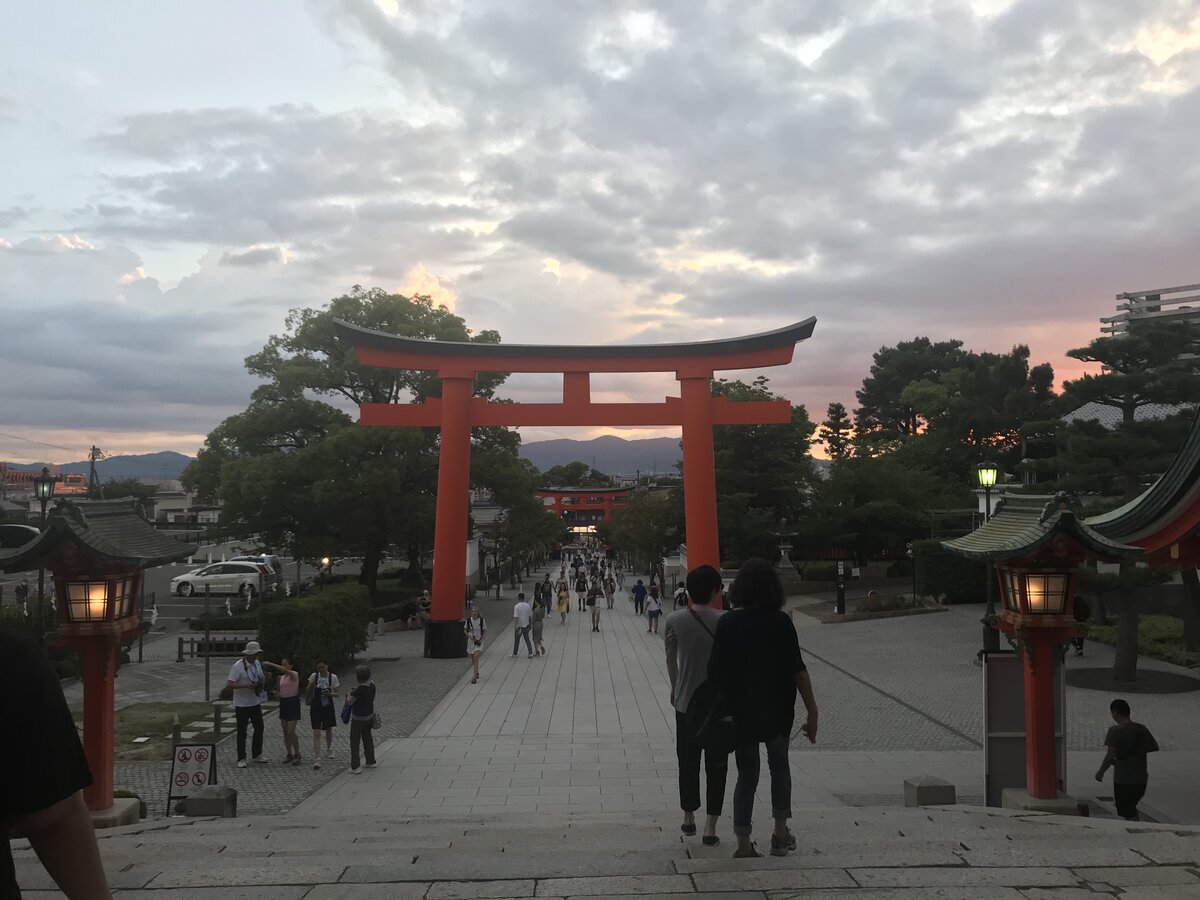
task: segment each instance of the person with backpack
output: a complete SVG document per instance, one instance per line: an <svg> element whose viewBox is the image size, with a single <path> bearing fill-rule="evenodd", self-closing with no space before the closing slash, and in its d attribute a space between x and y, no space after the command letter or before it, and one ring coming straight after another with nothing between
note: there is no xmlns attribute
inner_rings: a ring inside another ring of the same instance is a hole
<svg viewBox="0 0 1200 900"><path fill-rule="evenodd" d="M251 753L254 762L264 764L268 762L263 753L264 727L262 705L267 696L265 688L265 672L258 658L262 651L258 641L248 641L241 659L232 665L226 684L231 689L236 718L236 731L237 767L246 768L246 741L248 729L253 728Z"/></svg>
<svg viewBox="0 0 1200 900"><path fill-rule="evenodd" d="M1127 701L1117 698L1110 705L1110 713L1115 724L1109 728L1105 738L1106 754L1095 776L1096 781L1102 782L1108 768L1113 767L1113 792L1118 815L1127 820L1134 821L1140 820L1137 807L1145 794L1148 781L1147 754L1160 750L1158 743L1145 725L1131 720L1131 711Z"/></svg>
<svg viewBox="0 0 1200 900"><path fill-rule="evenodd" d="M369 667L361 665L356 668L355 675L357 684L349 692L346 701L351 707L351 716L350 721L351 761L350 774L361 774L363 770L360 764L360 743L367 768L376 768L374 741L372 732L376 726L376 714L375 710L376 686L372 680Z"/></svg>
<svg viewBox="0 0 1200 900"><path fill-rule="evenodd" d="M801 731L815 744L818 712L809 675L801 655L797 634L791 619L783 610L784 591L774 567L765 560L756 558L743 563L729 592L734 606L718 623L707 673L732 717L732 741L738 774L734 794L734 832L738 843L734 858L761 857L751 840L754 799L760 776L760 744L765 744L771 780L772 813L776 824L771 839L770 855L783 856L797 846L787 824L791 814L791 781L788 751L794 721L796 693L800 694L808 715Z"/></svg>
<svg viewBox="0 0 1200 900"><path fill-rule="evenodd" d="M684 583L679 583L673 595L673 609L677 610L687 606L687 602L688 594L686 589Z"/></svg>
<svg viewBox="0 0 1200 900"><path fill-rule="evenodd" d="M637 580L631 591L630 595L634 603L634 611L636 615L642 615L644 611L644 606L647 595L647 590L641 578Z"/></svg>
<svg viewBox="0 0 1200 900"><path fill-rule="evenodd" d="M335 699L338 695L339 681L337 675L330 671L327 662L320 660L316 669L309 677L306 688L306 696L310 710L310 722L313 734L314 770L321 769L321 734L325 734L326 758L333 758L332 741L333 730L336 725Z"/></svg>
<svg viewBox="0 0 1200 900"><path fill-rule="evenodd" d="M691 609L685 604L665 618L666 665L670 683L670 700L675 709L676 735L680 805L683 812L682 834L690 836L696 835L695 813L701 806L700 773L702 752L706 779L706 816L702 839L704 845L717 845L716 824L722 813L728 770L728 752L701 746L694 731L694 723L688 718L689 705L698 687L705 681L716 629L724 611L712 608L712 602L721 596L722 578L713 566L703 565L686 574L687 593L692 599Z"/></svg>
<svg viewBox="0 0 1200 900"><path fill-rule="evenodd" d="M473 684L477 683L479 678L479 661L481 656L483 639L486 632L486 624L477 605L473 605L470 617L465 621L464 628L467 635L472 661L473 675L471 682Z"/></svg>
<svg viewBox="0 0 1200 900"><path fill-rule="evenodd" d="M648 623L647 633L658 634L659 622L662 611L662 604L657 585L651 585L648 597L645 604Z"/></svg>

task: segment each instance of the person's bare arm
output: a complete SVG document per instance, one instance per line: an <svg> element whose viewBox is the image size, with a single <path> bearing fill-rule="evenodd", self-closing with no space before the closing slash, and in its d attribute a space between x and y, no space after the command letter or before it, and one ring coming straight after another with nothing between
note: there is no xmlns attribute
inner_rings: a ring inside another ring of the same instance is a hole
<svg viewBox="0 0 1200 900"><path fill-rule="evenodd" d="M815 743L817 731L818 711L810 676L806 669L796 673L795 679L796 685L807 712L807 722L802 726L802 730L811 743Z"/></svg>
<svg viewBox="0 0 1200 900"><path fill-rule="evenodd" d="M111 900L91 820L81 792L76 792L69 797L18 821L45 869L66 896L72 900Z"/></svg>
<svg viewBox="0 0 1200 900"><path fill-rule="evenodd" d="M1095 776L1095 781L1102 781L1107 770L1113 765L1114 759L1114 755L1113 748L1107 747L1105 756L1100 767Z"/></svg>
<svg viewBox="0 0 1200 900"><path fill-rule="evenodd" d="M678 670L677 655L677 636L674 628L668 625L666 628L664 640L666 657L666 666L669 678L670 688L670 702L674 704Z"/></svg>

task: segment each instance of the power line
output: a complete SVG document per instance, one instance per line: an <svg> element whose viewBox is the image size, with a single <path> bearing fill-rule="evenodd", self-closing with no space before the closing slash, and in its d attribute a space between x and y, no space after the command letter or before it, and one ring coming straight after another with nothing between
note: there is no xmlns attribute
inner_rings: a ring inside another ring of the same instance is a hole
<svg viewBox="0 0 1200 900"><path fill-rule="evenodd" d="M70 448L55 444L44 442L5 432L0 432L0 437L5 437L10 438L28 443L79 454L87 456L87 453L76 448Z"/></svg>

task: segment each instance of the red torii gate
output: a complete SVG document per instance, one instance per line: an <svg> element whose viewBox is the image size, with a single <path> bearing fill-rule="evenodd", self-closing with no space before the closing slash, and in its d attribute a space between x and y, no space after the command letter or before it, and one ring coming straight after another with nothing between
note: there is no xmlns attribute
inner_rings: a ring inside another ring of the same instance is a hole
<svg viewBox="0 0 1200 900"><path fill-rule="evenodd" d="M441 428L436 508L430 656L445 658L466 656L461 624L467 537L471 427L476 426L601 426L682 426L685 521L689 566L707 563L719 568L713 440L713 425L788 423L791 407L788 400L734 403L710 394L714 372L790 364L796 344L812 335L817 319L811 318L770 332L713 341L662 345L573 346L569 345L515 345L428 341L335 322L337 336L355 347L360 364L385 368L436 371L442 386L441 396L416 404L360 404L360 424L372 426L421 426ZM472 396L475 377L481 372L563 373L562 403L494 403ZM682 394L659 403L593 403L590 394L590 373L674 372Z"/></svg>

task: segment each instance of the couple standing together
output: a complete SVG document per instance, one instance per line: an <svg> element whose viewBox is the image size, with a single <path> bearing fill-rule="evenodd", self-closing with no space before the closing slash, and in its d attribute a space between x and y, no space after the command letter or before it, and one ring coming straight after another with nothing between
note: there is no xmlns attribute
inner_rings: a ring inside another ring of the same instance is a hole
<svg viewBox="0 0 1200 900"><path fill-rule="evenodd" d="M723 590L720 573L711 566L700 566L687 574L686 589L692 605L675 611L665 621L666 660L675 710L680 801L685 816L681 829L685 835L696 835L695 812L701 807L700 774L702 753L707 785L706 819L702 839L708 846L720 843L715 828L722 811L728 767L728 751L703 747L695 732L695 709L689 717L689 705L698 688L711 689L732 714L736 748L733 752L738 773L734 793L734 831L737 841L735 859L760 856L751 839L754 798L760 775L760 744L765 745L770 778L774 829L771 839L771 855L785 855L797 845L786 823L791 816L791 782L788 752L794 721L797 692L805 704L807 719L801 730L814 743L817 731L817 706L791 618L783 611L784 593L776 572L765 560L751 559L742 566L730 589L731 612L712 608Z"/></svg>

